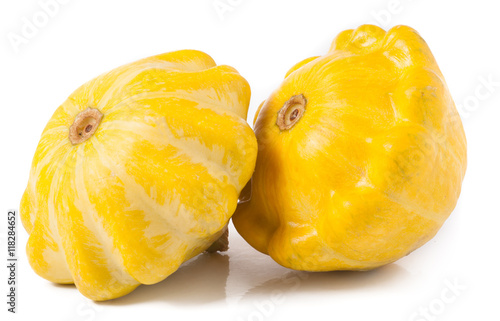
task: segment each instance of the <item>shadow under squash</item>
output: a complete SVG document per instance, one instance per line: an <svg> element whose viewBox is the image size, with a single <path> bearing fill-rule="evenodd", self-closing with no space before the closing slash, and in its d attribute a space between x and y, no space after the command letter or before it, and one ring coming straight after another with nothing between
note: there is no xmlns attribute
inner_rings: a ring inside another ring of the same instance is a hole
<svg viewBox="0 0 500 321"><path fill-rule="evenodd" d="M269 280L248 290L242 297L241 301L254 300L268 296L274 292L285 294L328 291L332 292L339 291L346 291L364 288L375 287L379 285L385 285L392 280L399 279L408 273L405 269L398 265L393 263L370 271L347 271L315 272L293 271L284 274L280 277Z"/></svg>
<svg viewBox="0 0 500 321"><path fill-rule="evenodd" d="M227 255L218 253L203 253L183 264L178 270L161 282L153 285L142 285L126 296L112 300L96 303L104 305L128 305L146 302L155 302L162 301L176 305L195 305L206 304L220 300L224 300L226 296L225 289L227 278L229 274L229 258Z"/></svg>

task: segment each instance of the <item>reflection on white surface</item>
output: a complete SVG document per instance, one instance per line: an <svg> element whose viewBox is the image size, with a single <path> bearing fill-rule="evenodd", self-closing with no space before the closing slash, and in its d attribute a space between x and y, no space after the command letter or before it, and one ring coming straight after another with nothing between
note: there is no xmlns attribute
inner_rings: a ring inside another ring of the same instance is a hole
<svg viewBox="0 0 500 321"><path fill-rule="evenodd" d="M268 256L258 252L249 246L238 234L231 224L230 231L230 250L225 253L202 254L182 265L180 269L163 281L154 285L142 285L130 294L124 297L97 304L115 306L152 302L164 302L175 305L193 305L197 306L224 300L229 308L237 308L238 304L257 302L262 298L283 297L301 293L310 292L314 293L327 292L332 295L354 289L365 289L379 285L385 285L409 272L397 264L393 264L368 272L339 271L329 272L311 272L295 271L281 266L275 262Z"/></svg>
<svg viewBox="0 0 500 321"><path fill-rule="evenodd" d="M464 247L455 247L456 243L464 240L450 233L457 231L456 220L464 217L459 207L438 235L443 239L435 238L427 245L395 263L371 271L359 272L350 271L316 272L295 271L281 266L269 257L255 250L230 226L230 249L224 253L202 254L183 264L180 269L163 281L154 285L143 285L124 297L104 302L96 303L82 296L74 286L54 285L38 277L25 265L21 274L31 278L20 291L27 302L36 302L36 308L44 315L51 315L49 302L56 297L60 303L60 314L66 317L53 320L91 321L108 320L111 315L130 320L139 318L152 313L167 318L192 320L207 319L246 321L321 319L334 320L337 315L343 320L365 320L369 316L384 316L385 320L407 320L423 309L432 309L449 283L457 278L464 289L454 301L443 308L443 315L452 320L460 305L472 294L473 282L453 271L456 266L449 258L459 256ZM24 291L29 287L33 292Z"/></svg>
<svg viewBox="0 0 500 321"><path fill-rule="evenodd" d="M249 246L239 235L234 235L238 232L231 228L232 235L229 253L229 275L226 290L227 304L244 303L260 299L259 298L282 294L288 296L298 293L312 292L317 294L321 292L335 293L353 289L366 289L374 286L387 284L409 273L404 268L397 264L391 264L375 270L365 272L345 271L321 272L312 272L296 271L280 266L268 256L258 252Z"/></svg>
<svg viewBox="0 0 500 321"><path fill-rule="evenodd" d="M224 300L226 296L225 291L226 282L229 271L229 256L226 254L213 253L211 254L205 253L196 257L182 265L180 269L163 281L157 284L151 285L141 285L133 292L121 298L100 303L104 305L128 305L142 303L163 301L175 305L199 305Z"/></svg>
<svg viewBox="0 0 500 321"><path fill-rule="evenodd" d="M406 320L423 308L432 308L448 281L457 279L466 287L454 302L445 306L446 314L453 320L453 315L472 292L472 282L452 270L456 265L448 260L461 250L453 246L459 239L445 235L457 230L446 223L439 236L445 236L440 243L436 238L428 245L395 263L371 271L361 272L344 271L324 272L308 272L296 271L280 266L268 256L258 252L245 242L230 224L230 250L225 253L203 254L183 264L179 270L158 284L139 287L129 295L110 301L95 303L82 296L74 286L54 285L38 277L26 265L23 274L30 279L20 291L27 302L34 302L37 310L44 315L49 315L51 310L49 302L57 297L60 313L66 317L53 320L93 321L108 320L110 315L131 320L153 313L159 316L191 320L208 319L246 321L317 319L333 320L337 316L351 316L347 320L364 320L370 315L378 315L377 321L382 315L387 320ZM462 216L458 209L452 221ZM30 288L33 292L23 290Z"/></svg>

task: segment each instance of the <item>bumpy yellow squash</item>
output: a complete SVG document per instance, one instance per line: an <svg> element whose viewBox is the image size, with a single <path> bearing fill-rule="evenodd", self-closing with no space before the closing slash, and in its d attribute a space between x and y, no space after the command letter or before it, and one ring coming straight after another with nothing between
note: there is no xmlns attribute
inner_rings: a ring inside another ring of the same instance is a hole
<svg viewBox="0 0 500 321"><path fill-rule="evenodd" d="M375 26L364 25L355 30L347 30L337 35L327 55L307 59L292 68L281 85L261 106L254 125L260 151L250 188L245 188L233 220L238 232L256 249L269 255L280 264L293 269L314 271L371 269L397 260L424 244L435 235L456 205L466 168L466 140L461 122L442 75L429 48L417 32L407 26L397 26L387 32Z"/></svg>
<svg viewBox="0 0 500 321"><path fill-rule="evenodd" d="M253 173L257 151L257 143L252 130L245 121L250 97L249 84L232 67L215 65L211 57L199 51L185 50L151 57L118 68L96 78L77 89L56 111L43 132L34 158L27 188L21 202L21 219L30 236L27 246L27 254L30 264L37 274L55 283L74 283L84 295L94 300L107 300L127 294L139 285L159 282L175 271L184 261L204 251L224 233L226 225L237 205L238 195Z"/></svg>

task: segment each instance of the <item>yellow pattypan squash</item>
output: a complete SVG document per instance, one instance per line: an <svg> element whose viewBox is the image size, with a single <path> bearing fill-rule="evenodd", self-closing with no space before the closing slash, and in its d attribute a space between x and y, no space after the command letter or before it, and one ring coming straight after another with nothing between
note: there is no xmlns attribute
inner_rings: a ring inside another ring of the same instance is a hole
<svg viewBox="0 0 500 321"><path fill-rule="evenodd" d="M94 300L107 300L127 294L141 284L153 284L166 278L185 261L206 250L226 231L226 226L237 205L238 195L252 175L257 152L257 144L253 131L245 121L250 97L250 88L245 79L229 66L216 66L211 57L199 51L185 50L150 57L112 70L81 86L57 109L43 132L33 160L28 186L21 201L21 217L28 234L27 255L34 272L55 283L74 283L84 295Z"/></svg>
<svg viewBox="0 0 500 321"><path fill-rule="evenodd" d="M327 55L307 59L292 68L281 85L259 108L254 127L258 142L259 152L255 171L248 189L244 189L240 198L241 202L233 218L237 230L256 249L269 255L280 264L293 269L314 271L371 269L395 261L421 246L434 236L455 207L466 170L466 141L461 121L442 75L428 46L415 30L405 26L397 26L387 32L373 25L364 25L354 30L347 30L337 35Z"/></svg>

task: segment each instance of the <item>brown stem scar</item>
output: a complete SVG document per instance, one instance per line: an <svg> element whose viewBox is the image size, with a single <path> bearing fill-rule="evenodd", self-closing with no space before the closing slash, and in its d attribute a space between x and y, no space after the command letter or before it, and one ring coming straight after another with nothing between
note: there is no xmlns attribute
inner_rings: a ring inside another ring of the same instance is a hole
<svg viewBox="0 0 500 321"><path fill-rule="evenodd" d="M89 107L77 115L73 123L70 127L69 132L69 139L74 146L83 142L84 142L94 135L101 121L102 121L103 115L98 109L91 108Z"/></svg>
<svg viewBox="0 0 500 321"><path fill-rule="evenodd" d="M291 129L294 125L298 122L305 112L307 101L303 94L299 94L291 97L283 106L279 111L276 123L280 129L282 131Z"/></svg>

